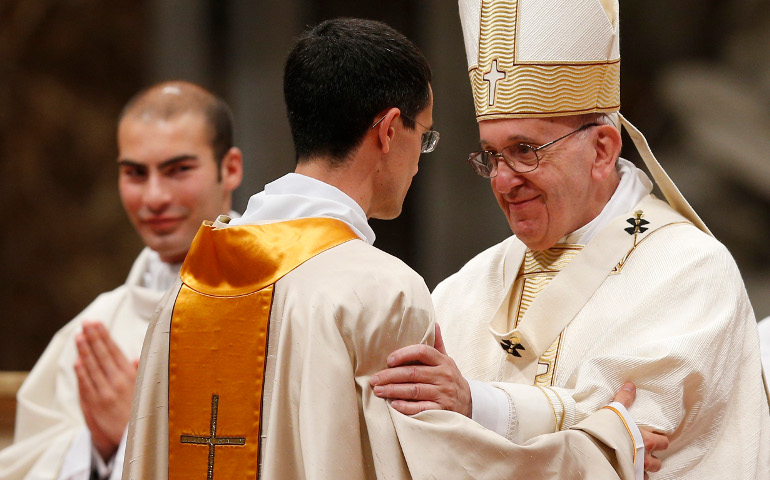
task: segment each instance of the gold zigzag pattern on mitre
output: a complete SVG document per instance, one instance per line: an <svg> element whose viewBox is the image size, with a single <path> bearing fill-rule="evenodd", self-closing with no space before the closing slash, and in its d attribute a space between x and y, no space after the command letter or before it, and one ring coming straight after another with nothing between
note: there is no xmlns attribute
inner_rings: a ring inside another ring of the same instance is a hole
<svg viewBox="0 0 770 480"><path fill-rule="evenodd" d="M509 4L502 2L491 5L492 2L483 2L480 20L479 45L479 59L488 59L491 64L491 59L498 58L502 60L507 58L510 65L515 57L515 48L518 2L514 0Z"/></svg>
<svg viewBox="0 0 770 480"><path fill-rule="evenodd" d="M518 0L503 1L482 1L480 19L478 65L469 71L478 119L515 118L533 116L559 116L594 112L603 113L618 111L620 107L620 60L572 63L535 63L517 64ZM504 73L505 77L496 81L494 103L489 106L491 83L483 78L490 72L495 61L499 71Z"/></svg>
<svg viewBox="0 0 770 480"><path fill-rule="evenodd" d="M488 105L490 85L484 78L484 74L490 71L493 61L497 61L499 70L510 71L514 65L517 22L518 2L515 0L509 4L505 2L482 2L482 9L480 19L479 44L479 63L476 78L471 77L477 113L480 105Z"/></svg>
<svg viewBox="0 0 770 480"><path fill-rule="evenodd" d="M470 70L469 74L473 87L477 117L488 119L503 116L510 118L532 116L567 115L594 112L608 112L617 111L620 106L620 60L608 63L561 65L518 65L508 68L498 60L501 70L505 71L506 77L498 82L495 103L490 106L488 100L489 83L483 79L485 71L479 68Z"/></svg>

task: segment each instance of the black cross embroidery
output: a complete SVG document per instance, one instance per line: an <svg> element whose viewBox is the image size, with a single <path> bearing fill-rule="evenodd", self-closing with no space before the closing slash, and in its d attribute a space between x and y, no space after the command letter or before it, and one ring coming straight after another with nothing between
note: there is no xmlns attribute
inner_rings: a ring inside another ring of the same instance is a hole
<svg viewBox="0 0 770 480"><path fill-rule="evenodd" d="M525 351L525 349L521 343L515 343L510 340L502 340L500 343L501 347L508 353L516 357L522 357L518 351L519 350Z"/></svg>
<svg viewBox="0 0 770 480"><path fill-rule="evenodd" d="M246 442L246 437L216 437L218 405L219 398L217 394L212 394L211 411L210 436L181 435L180 439L180 443L205 445L209 445L207 480L212 480L213 476L215 449L216 446L244 446Z"/></svg>
<svg viewBox="0 0 770 480"><path fill-rule="evenodd" d="M631 235L636 235L645 232L648 228L643 226L651 223L641 217L645 216L641 210L635 212L635 216L626 220L631 226L624 229L625 231Z"/></svg>

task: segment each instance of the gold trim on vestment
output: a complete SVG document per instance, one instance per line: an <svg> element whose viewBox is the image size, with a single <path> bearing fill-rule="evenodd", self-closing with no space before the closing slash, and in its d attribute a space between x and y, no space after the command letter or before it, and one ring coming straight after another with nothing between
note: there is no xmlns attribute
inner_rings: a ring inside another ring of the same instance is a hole
<svg viewBox="0 0 770 480"><path fill-rule="evenodd" d="M609 409L613 411L620 419L623 423L631 439L633 447L633 463L635 464L636 461L637 447L633 434L623 415L614 407L608 405L602 408Z"/></svg>
<svg viewBox="0 0 770 480"><path fill-rule="evenodd" d="M640 245L654 234L668 227L678 225L687 225L692 223L684 220L679 222L674 222L667 224L655 229L646 235L633 246L610 273L610 275L615 275L620 274L623 268L632 254Z"/></svg>
<svg viewBox="0 0 770 480"><path fill-rule="evenodd" d="M357 237L344 222L326 218L311 218L269 224L215 228L209 225L201 227L182 268L181 275L183 284L175 302L172 316L169 346L169 479L209 478L214 480L258 478L262 396L270 316L275 282L305 261L330 248Z"/></svg>
<svg viewBox="0 0 770 480"><path fill-rule="evenodd" d="M541 251L534 251L527 249L523 259L512 290L514 298L511 304L515 310L509 313L508 331L517 329L526 312L539 293L544 290L550 281L576 256L582 251L583 245L558 244L551 248ZM544 365L546 369L543 373L536 374L533 380L533 385L541 387L553 386L561 342L565 332L563 330L538 360L538 365Z"/></svg>

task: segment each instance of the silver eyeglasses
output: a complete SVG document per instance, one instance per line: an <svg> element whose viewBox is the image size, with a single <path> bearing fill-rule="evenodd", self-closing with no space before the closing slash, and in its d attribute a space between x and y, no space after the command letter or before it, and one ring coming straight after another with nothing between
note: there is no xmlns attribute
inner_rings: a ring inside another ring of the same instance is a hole
<svg viewBox="0 0 770 480"><path fill-rule="evenodd" d="M467 160L476 173L485 178L494 178L498 172L498 163L502 158L507 165L517 173L526 173L535 170L539 165L540 158L538 152L576 133L598 125L598 123L589 123L563 136L537 147L524 143L515 144L504 148L498 153L485 150L471 153Z"/></svg>
<svg viewBox="0 0 770 480"><path fill-rule="evenodd" d="M412 121L416 124L426 129L421 138L421 153L430 153L434 150L440 138L440 135L438 131L432 130L419 122L415 119L401 113L401 116ZM387 115L385 115L372 125L369 129L374 129L378 124L384 120Z"/></svg>

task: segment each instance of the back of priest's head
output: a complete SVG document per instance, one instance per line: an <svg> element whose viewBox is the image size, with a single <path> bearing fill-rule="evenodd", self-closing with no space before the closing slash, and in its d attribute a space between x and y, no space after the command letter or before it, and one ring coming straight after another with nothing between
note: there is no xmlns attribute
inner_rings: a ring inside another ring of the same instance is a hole
<svg viewBox="0 0 770 480"><path fill-rule="evenodd" d="M404 124L410 128L415 128L413 120L430 102L431 69L420 50L402 34L382 22L351 18L338 18L323 22L302 35L289 55L284 72L284 94L298 162L322 158L337 164L343 164L370 128L376 115L389 108L400 108Z"/></svg>

